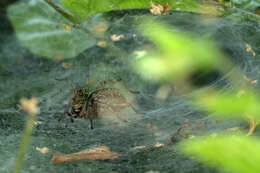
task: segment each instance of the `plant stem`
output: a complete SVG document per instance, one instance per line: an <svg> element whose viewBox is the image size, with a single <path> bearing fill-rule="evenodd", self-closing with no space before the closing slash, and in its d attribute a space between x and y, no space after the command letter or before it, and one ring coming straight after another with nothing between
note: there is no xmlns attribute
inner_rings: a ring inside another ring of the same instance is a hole
<svg viewBox="0 0 260 173"><path fill-rule="evenodd" d="M57 11L59 13L63 16L68 20L74 24L76 25L80 23L79 22L72 14L70 14L64 10L64 9L60 7L56 4L54 3L50 0L44 0L44 1Z"/></svg>
<svg viewBox="0 0 260 173"><path fill-rule="evenodd" d="M26 123L26 130L25 128L23 139L22 138L21 144L18 155L17 160L16 160L14 168L13 173L19 173L22 168L22 167L24 160L25 154L29 144L31 137L31 136L33 129L33 124L36 116L30 115L29 114L29 118Z"/></svg>

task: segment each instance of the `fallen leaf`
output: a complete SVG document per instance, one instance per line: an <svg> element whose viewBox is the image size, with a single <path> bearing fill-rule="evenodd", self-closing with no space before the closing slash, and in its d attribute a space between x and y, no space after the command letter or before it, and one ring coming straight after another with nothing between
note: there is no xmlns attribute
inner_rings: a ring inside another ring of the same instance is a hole
<svg viewBox="0 0 260 173"><path fill-rule="evenodd" d="M71 66L71 64L70 63L62 62L62 67L66 69L70 68Z"/></svg>
<svg viewBox="0 0 260 173"><path fill-rule="evenodd" d="M65 24L65 29L66 31L70 31L71 29L71 27L70 26Z"/></svg>
<svg viewBox="0 0 260 173"><path fill-rule="evenodd" d="M34 121L34 125L37 126L43 123L40 121Z"/></svg>
<svg viewBox="0 0 260 173"><path fill-rule="evenodd" d="M102 47L106 47L107 46L107 42L105 41L98 41L97 44L97 46Z"/></svg>
<svg viewBox="0 0 260 173"><path fill-rule="evenodd" d="M136 150L140 149L144 149L146 147L144 146L136 146L132 149Z"/></svg>
<svg viewBox="0 0 260 173"><path fill-rule="evenodd" d="M151 1L149 5L150 5L150 12L155 15L161 15L168 12L169 10L170 12L171 7L167 4L168 5L164 5L159 3L154 3Z"/></svg>
<svg viewBox="0 0 260 173"><path fill-rule="evenodd" d="M162 147L165 145L163 144L158 142L153 146L157 148Z"/></svg>
<svg viewBox="0 0 260 173"><path fill-rule="evenodd" d="M122 39L123 37L124 39L124 35L122 34L118 35L114 34L109 38L113 41L118 41Z"/></svg>
<svg viewBox="0 0 260 173"><path fill-rule="evenodd" d="M58 153L54 154L54 155L51 160L51 163L56 163L73 162L83 160L104 160L113 159L117 158L122 155L117 153L111 152L109 148L105 146L101 146L91 149L86 149L76 153L70 154L66 154Z"/></svg>
<svg viewBox="0 0 260 173"><path fill-rule="evenodd" d="M71 67L71 64L69 63L63 62L62 65L63 68L67 69Z"/></svg>
<svg viewBox="0 0 260 173"><path fill-rule="evenodd" d="M252 48L248 43L245 44L246 48L246 51L249 52L254 56L256 56L256 54Z"/></svg>
<svg viewBox="0 0 260 173"><path fill-rule="evenodd" d="M42 153L43 154L45 154L49 152L49 148L45 147L42 148L36 147L36 150Z"/></svg>

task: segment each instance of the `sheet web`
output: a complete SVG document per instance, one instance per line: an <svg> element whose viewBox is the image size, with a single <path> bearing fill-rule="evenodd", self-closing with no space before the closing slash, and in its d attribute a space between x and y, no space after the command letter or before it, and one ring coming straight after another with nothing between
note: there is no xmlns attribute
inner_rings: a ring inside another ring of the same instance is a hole
<svg viewBox="0 0 260 173"><path fill-rule="evenodd" d="M37 117L38 124L35 128L24 166L24 172L32 171L43 172L109 172L113 171L124 172L143 172L152 170L161 172L190 172L194 170L201 172L214 172L215 170L206 168L195 162L187 159L177 154L174 145L168 145L170 137L182 126L182 135L201 135L207 133L212 133L232 127L240 123L235 121L216 123L214 119L194 106L189 99L190 96L199 94L208 87L216 87L225 89L234 87L225 80L225 76L211 77L206 78L206 87L183 95L178 95L172 89L166 100L158 99L158 89L162 86L170 86L166 83L155 83L142 79L132 68L131 63L136 60L135 51L142 51L146 48L152 46L135 28L144 15L150 15L144 10L139 11L125 11L110 13L110 17L96 16L91 20L104 20L108 27L106 33L102 36L98 36L100 40L105 39L108 43L106 47L94 46L84 51L74 58L53 63L53 61L44 59L32 54L19 43L14 35L10 33L8 43L1 46L2 64L12 69L7 73L7 68L3 68L7 75L2 77L6 81L0 84L1 88L4 92L1 101L0 120L2 153L0 157L0 168L5 172L9 172L16 157L16 150L18 146L26 118L25 114L19 111L17 105L20 98L34 96L39 97L41 113ZM192 32L199 35L213 38L217 43L241 69L249 79L259 80L259 55L260 25L253 21L237 22L224 18L218 18L182 12L177 12L166 16L154 17L182 30ZM137 95L128 93L120 83L110 86L120 88L125 97L141 112L136 114L130 107L123 110L119 114L128 122L123 122L114 116L101 116L94 120L94 130L89 129L89 120L77 119L72 124L68 116L59 121L58 120L63 113L70 99L70 93L63 92L53 97L61 89L73 89L68 82L54 79L67 77L84 87L87 72L92 83L90 87L96 86L99 82L120 76L129 88L141 92ZM54 152L60 152L68 154L86 149L90 149L99 146L108 146L113 152L124 153L118 159L105 161L83 161L74 163L56 164L49 163ZM123 34L124 38L116 42L108 39L114 34ZM37 147L48 147L50 152L44 155L35 149ZM246 51L245 43L250 44L256 55ZM16 53L10 54L14 48ZM227 75L233 72L231 68Z"/></svg>

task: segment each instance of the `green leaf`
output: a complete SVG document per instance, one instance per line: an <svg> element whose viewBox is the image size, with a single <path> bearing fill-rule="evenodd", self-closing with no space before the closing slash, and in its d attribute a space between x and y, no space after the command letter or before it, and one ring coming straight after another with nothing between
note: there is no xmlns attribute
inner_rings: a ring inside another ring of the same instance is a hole
<svg viewBox="0 0 260 173"><path fill-rule="evenodd" d="M260 140L252 137L248 137L240 135L231 137L223 135L215 137L208 137L189 140L184 141L179 144L179 150L186 154L194 156L196 160L197 159L203 163L216 167L223 170L231 171L235 173L260 173L260 164L259 166L260 158Z"/></svg>
<svg viewBox="0 0 260 173"><path fill-rule="evenodd" d="M155 80L159 80L164 79L172 81L173 80L184 79L191 73L196 69L209 69L213 68L220 69L222 68L221 64L225 62L224 55L217 48L212 41L201 37L197 37L189 33L185 32L185 33L161 23L156 23L146 18L140 28L140 29L145 36L155 43L157 50L158 51L150 50L148 55L139 60L136 65L137 70L145 77L149 76L153 76Z"/></svg>
<svg viewBox="0 0 260 173"><path fill-rule="evenodd" d="M84 21L86 18L98 13L105 12L113 10L132 9L134 9L149 8L149 4L152 0L62 0L62 3L64 7L70 10L81 18L81 21ZM169 4L174 11L175 9L179 10L197 12L201 11L198 4L199 0L187 0L183 1L169 0L157 0L156 2L163 4Z"/></svg>
<svg viewBox="0 0 260 173"><path fill-rule="evenodd" d="M95 45L96 41L90 34L85 31L76 28L72 28L72 23L65 18L50 6L42 0L22 0L8 8L8 16L12 23L15 29L17 37L22 43L26 47L32 52L38 55L50 58L62 57L63 58L69 58L74 57L86 49ZM71 28L66 30L66 25Z"/></svg>
<svg viewBox="0 0 260 173"><path fill-rule="evenodd" d="M252 91L244 89L240 89L242 90L238 90L230 92L218 92L214 91L208 92L196 98L195 101L196 102L205 109L211 112L217 113L215 115L216 116L220 116L228 118L233 117L237 117L248 116L253 117L259 120L260 118L260 96L256 93Z"/></svg>

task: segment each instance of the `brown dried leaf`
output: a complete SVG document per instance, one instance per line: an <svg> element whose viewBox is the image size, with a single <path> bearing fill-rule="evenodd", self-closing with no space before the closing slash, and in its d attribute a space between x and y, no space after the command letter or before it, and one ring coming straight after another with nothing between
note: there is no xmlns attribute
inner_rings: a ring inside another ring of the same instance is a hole
<svg viewBox="0 0 260 173"><path fill-rule="evenodd" d="M113 159L117 158L122 155L117 153L111 152L109 148L105 146L101 146L91 149L86 149L76 153L70 154L66 154L58 153L54 154L54 155L51 160L51 163L57 163L72 162L84 160L104 160Z"/></svg>

